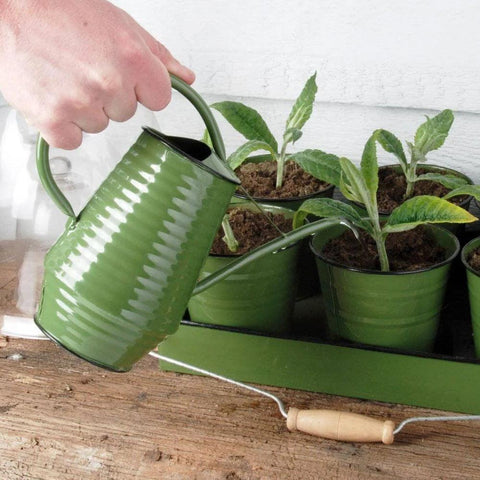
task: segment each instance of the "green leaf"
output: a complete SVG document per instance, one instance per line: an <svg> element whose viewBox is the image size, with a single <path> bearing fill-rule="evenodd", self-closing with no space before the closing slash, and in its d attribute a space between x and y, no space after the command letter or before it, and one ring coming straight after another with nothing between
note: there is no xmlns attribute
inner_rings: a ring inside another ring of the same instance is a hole
<svg viewBox="0 0 480 480"><path fill-rule="evenodd" d="M385 225L382 230L385 233L401 232L412 229L419 225L429 223L467 223L475 221L477 219L467 211L462 208L451 203L444 199L433 196L417 196L406 201L398 207L393 210Z"/></svg>
<svg viewBox="0 0 480 480"><path fill-rule="evenodd" d="M295 161L304 170L315 178L325 181L336 186L340 186L341 166L339 162L339 158L335 155L326 153L319 150L306 150L289 156L289 159Z"/></svg>
<svg viewBox="0 0 480 480"><path fill-rule="evenodd" d="M470 184L465 178L454 175L445 175L434 173L426 173L421 175L417 176L415 181L423 181L427 180L439 183L449 189L453 189L464 186Z"/></svg>
<svg viewBox="0 0 480 480"><path fill-rule="evenodd" d="M425 163L427 160L425 156L420 150L420 149L413 144L413 143L406 141L407 145L408 145L412 160L412 163L416 163L420 162Z"/></svg>
<svg viewBox="0 0 480 480"><path fill-rule="evenodd" d="M323 218L344 218L360 228L369 229L369 223L361 217L359 213L351 206L346 203L328 198L317 198L307 200L302 204L295 214L293 222L293 228L297 228L304 224L305 219L309 215L314 215Z"/></svg>
<svg viewBox="0 0 480 480"><path fill-rule="evenodd" d="M317 91L316 78L316 71L307 81L301 93L293 106L286 123L285 132L292 128L301 130L310 117L313 109L313 105Z"/></svg>
<svg viewBox="0 0 480 480"><path fill-rule="evenodd" d="M456 196L466 195L473 196L475 199L480 200L480 185L472 185L468 184L457 188L451 191L444 196L443 199L448 199L452 198Z"/></svg>
<svg viewBox="0 0 480 480"><path fill-rule="evenodd" d="M300 139L303 134L302 131L295 128L289 128L285 133L283 139L285 144L292 142L294 143L299 139Z"/></svg>
<svg viewBox="0 0 480 480"><path fill-rule="evenodd" d="M440 148L444 143L449 133L449 131L454 120L454 116L452 111L447 109L439 113L439 114L432 118L427 117L427 121L419 127L415 135L415 145L423 155L424 155L433 150Z"/></svg>
<svg viewBox="0 0 480 480"><path fill-rule="evenodd" d="M382 129L374 131L374 136L386 152L392 153L396 156L404 171L406 170L407 166L407 159L402 145L400 140L396 136L390 132Z"/></svg>
<svg viewBox="0 0 480 480"><path fill-rule="evenodd" d="M366 186L369 192L370 200L372 203L376 202L376 197L378 186L378 166L376 150L375 135L374 133L366 143L362 156L361 165L361 172Z"/></svg>
<svg viewBox="0 0 480 480"><path fill-rule="evenodd" d="M252 140L239 147L239 148L228 157L227 162L231 169L234 170L240 166L249 156L249 155L255 151L261 150L265 150L271 153L273 158L276 158L276 153L273 149L268 143L261 141L256 140Z"/></svg>
<svg viewBox="0 0 480 480"><path fill-rule="evenodd" d="M225 101L212 104L210 107L220 112L227 121L240 133L249 140L258 140L267 143L276 153L278 150L278 144L261 115L254 109L237 102Z"/></svg>
<svg viewBox="0 0 480 480"><path fill-rule="evenodd" d="M361 172L347 157L341 157L339 160L342 171L339 188L343 194L347 199L361 203L365 205L369 202L369 192L361 173Z"/></svg>
<svg viewBox="0 0 480 480"><path fill-rule="evenodd" d="M202 141L212 149L213 149L213 144L209 133L207 129L205 129L202 139Z"/></svg>

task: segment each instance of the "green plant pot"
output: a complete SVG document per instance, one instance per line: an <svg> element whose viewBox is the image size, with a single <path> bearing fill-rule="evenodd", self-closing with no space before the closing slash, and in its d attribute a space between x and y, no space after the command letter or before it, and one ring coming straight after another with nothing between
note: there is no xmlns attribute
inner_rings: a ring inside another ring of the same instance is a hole
<svg viewBox="0 0 480 480"><path fill-rule="evenodd" d="M284 334L289 331L295 300L297 278L298 256L302 242L298 242L287 248L261 258L255 262L242 268L201 293L191 297L188 306L190 317L194 322L249 329L254 331L278 334ZM200 274L200 280L230 263L235 256L223 256L209 255ZM284 208L266 205L262 205L268 212L279 213L292 217L295 212ZM234 204L255 211L255 207L250 203Z"/></svg>
<svg viewBox="0 0 480 480"><path fill-rule="evenodd" d="M471 252L480 247L480 236L472 240L463 247L461 254L461 259L466 269L471 318L476 356L480 358L480 274L476 271L468 264L467 259Z"/></svg>
<svg viewBox="0 0 480 480"><path fill-rule="evenodd" d="M471 178L453 169L441 166L426 164L418 164L418 168L423 168L433 173L438 172L447 172L453 175L463 178L468 181L470 185L474 184ZM464 224L450 224L447 223L439 225L449 230L455 234L461 233L465 227ZM348 203L352 204L361 215L366 215L366 211L363 205L346 200ZM458 205L467 211L473 196L467 196L465 200ZM385 221L389 219L390 213L383 211L379 211L381 221ZM381 168L393 168L398 171L402 171L400 165L394 164L380 167Z"/></svg>
<svg viewBox="0 0 480 480"><path fill-rule="evenodd" d="M296 299L298 300L312 296L318 293L320 289L318 275L315 266L315 262L309 247L309 240L305 239L302 243L299 254L300 258L298 264L299 268L298 277L298 282L296 294ZM253 197L255 201L264 205L270 205L290 209L296 211L305 200L313 198L332 198L335 186L331 185L321 191L317 192L313 194L300 197L275 199L260 197ZM247 162L259 163L270 160L272 157L268 154L251 156L247 160ZM244 202L249 200L247 196L236 192L233 201L236 202Z"/></svg>
<svg viewBox="0 0 480 480"><path fill-rule="evenodd" d="M311 247L316 256L317 263L328 322L328 327L333 336L344 338L353 342L412 351L431 351L435 340L450 265L459 251L459 242L451 232L441 227L431 225L427 226L439 244L446 249L446 260L428 269L410 272L381 272L360 270L343 266L324 259L321 252L327 242L343 233L346 227L338 225L314 237L311 242Z"/></svg>

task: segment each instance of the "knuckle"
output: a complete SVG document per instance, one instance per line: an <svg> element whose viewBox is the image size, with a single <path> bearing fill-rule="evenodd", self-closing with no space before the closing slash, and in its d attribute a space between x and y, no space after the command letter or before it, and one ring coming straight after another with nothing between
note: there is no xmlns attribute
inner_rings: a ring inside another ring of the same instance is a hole
<svg viewBox="0 0 480 480"><path fill-rule="evenodd" d="M129 66L136 66L141 65L144 61L146 53L145 47L138 42L130 40L124 43L122 47L121 55L125 63Z"/></svg>
<svg viewBox="0 0 480 480"><path fill-rule="evenodd" d="M98 80L99 86L103 93L105 95L109 98L117 96L121 92L123 87L122 82L119 76L113 75L104 75Z"/></svg>

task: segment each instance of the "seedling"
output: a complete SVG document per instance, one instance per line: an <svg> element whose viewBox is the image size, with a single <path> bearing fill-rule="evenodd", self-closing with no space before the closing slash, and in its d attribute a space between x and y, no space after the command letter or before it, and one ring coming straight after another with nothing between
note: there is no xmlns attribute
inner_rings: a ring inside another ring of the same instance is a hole
<svg viewBox="0 0 480 480"><path fill-rule="evenodd" d="M363 153L360 168L356 166L348 159L344 157L339 159L339 164L341 168L341 176L339 187L343 195L349 200L364 205L368 216L363 217L351 206L339 201L327 198L318 198L306 200L295 214L294 221L294 229L303 224L307 215L311 214L321 217L336 217L346 219L358 228L365 230L375 241L380 263L381 271L389 271L389 261L386 250L386 238L391 233L410 230L421 224L434 223L465 223L472 222L477 219L464 209L449 202L448 199L460 195L471 195L478 199L480 195L480 186L466 185L461 186L451 191L442 198L431 196L419 196L409 199L393 210L387 221L383 225L380 221L377 205L378 173L378 166L376 146L379 134L377 130L366 143Z"/></svg>
<svg viewBox="0 0 480 480"><path fill-rule="evenodd" d="M226 244L228 248L232 253L236 253L239 247L239 243L235 237L234 233L231 227L229 220L229 215L225 214L222 221L222 228L225 235L221 238Z"/></svg>
<svg viewBox="0 0 480 480"><path fill-rule="evenodd" d="M284 176L284 165L287 160L297 161L308 173L312 173L303 167L302 162L308 164L316 161L316 152L324 153L317 150L288 154L287 149L288 145L296 142L302 135L302 129L311 115L317 89L315 72L307 81L301 93L295 102L287 119L280 147L261 115L254 109L238 102L226 101L213 104L211 107L219 111L230 124L249 141L241 146L227 158L227 162L234 171L255 151L265 151L271 154L272 160L277 162L276 188L282 188ZM320 179L335 184L339 179L339 168L332 163L332 158L322 157L317 162L326 162L325 176Z"/></svg>
<svg viewBox="0 0 480 480"><path fill-rule="evenodd" d="M404 200L411 198L414 188L415 183L419 181L426 180L437 182L450 189L454 189L464 185L468 184L468 181L458 176L448 174L444 175L437 173L428 173L417 175L417 164L427 162L426 154L439 148L444 144L449 132L454 119L453 111L447 109L430 119L427 115L427 120L417 129L413 143L407 142L410 154L410 160L408 160L400 140L393 134L386 130L380 129L375 132L377 140L386 151L395 155L399 162L405 177L407 186L404 196Z"/></svg>

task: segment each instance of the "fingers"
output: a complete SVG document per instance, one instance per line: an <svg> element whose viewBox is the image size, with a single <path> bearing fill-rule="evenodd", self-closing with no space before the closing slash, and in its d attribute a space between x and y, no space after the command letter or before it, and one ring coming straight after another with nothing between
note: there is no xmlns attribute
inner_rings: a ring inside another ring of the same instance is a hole
<svg viewBox="0 0 480 480"><path fill-rule="evenodd" d="M97 109L81 114L78 119L73 122L76 125L83 131L87 133L99 133L105 129L106 129L109 123L109 118L103 109Z"/></svg>
<svg viewBox="0 0 480 480"><path fill-rule="evenodd" d="M152 56L152 61L146 64L142 76L138 80L135 86L135 93L139 102L149 109L156 111L161 110L167 106L171 99L171 84L167 69L159 60Z"/></svg>
<svg viewBox="0 0 480 480"><path fill-rule="evenodd" d="M112 120L119 122L123 122L131 118L135 114L137 107L137 100L134 89L130 92L126 92L122 95L116 95L106 100L103 109L106 116Z"/></svg>
<svg viewBox="0 0 480 480"><path fill-rule="evenodd" d="M155 40L153 45L150 47L153 53L165 66L169 72L177 76L189 84L193 83L195 79L195 75L193 71L188 68L184 66L176 59L175 59L167 48L157 41Z"/></svg>
<svg viewBox="0 0 480 480"><path fill-rule="evenodd" d="M42 127L39 128L42 136L50 146L63 149L70 150L78 148L82 142L82 129L73 123L66 123L64 124L60 124Z"/></svg>
<svg viewBox="0 0 480 480"><path fill-rule="evenodd" d="M141 27L140 28L142 35L147 45L153 54L155 56L163 63L169 72L177 76L189 84L193 83L195 79L195 75L193 71L181 64L170 52L164 45L159 42L148 32Z"/></svg>

